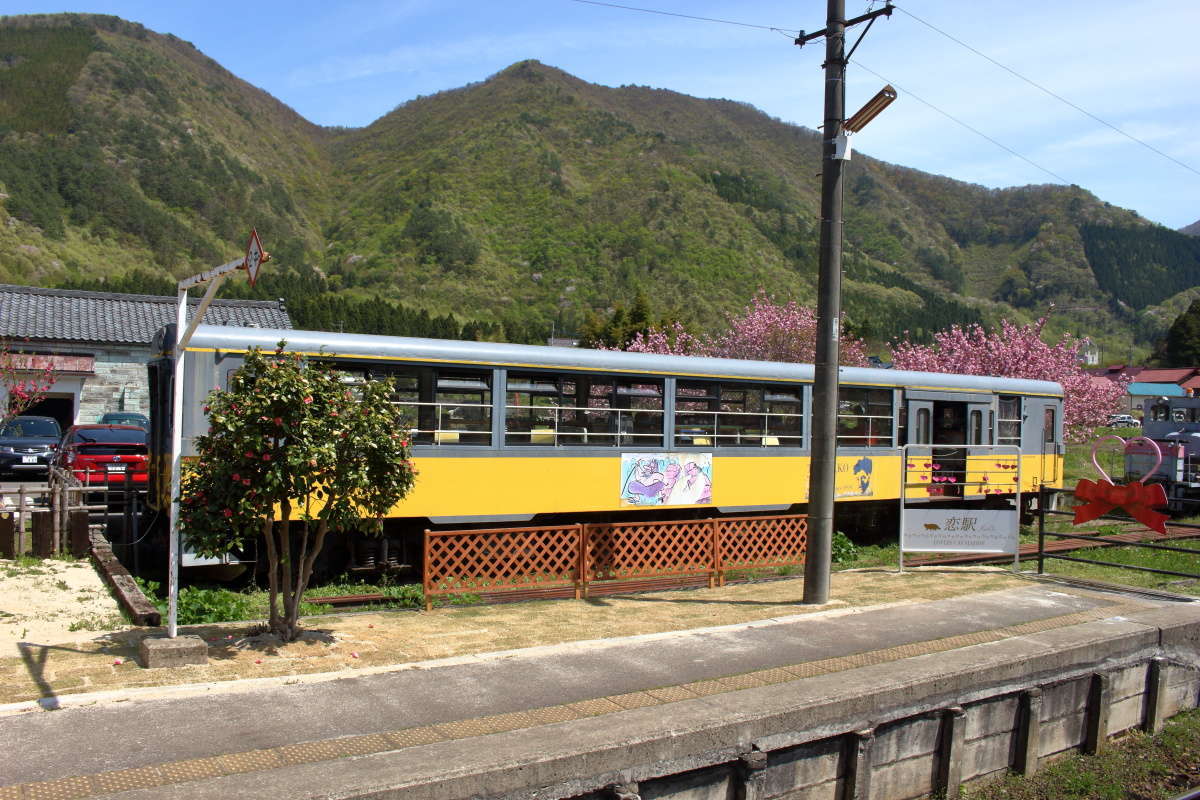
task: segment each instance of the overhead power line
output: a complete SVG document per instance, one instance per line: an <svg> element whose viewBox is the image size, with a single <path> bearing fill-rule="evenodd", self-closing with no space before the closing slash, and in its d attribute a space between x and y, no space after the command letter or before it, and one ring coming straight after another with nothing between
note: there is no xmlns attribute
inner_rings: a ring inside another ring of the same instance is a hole
<svg viewBox="0 0 1200 800"><path fill-rule="evenodd" d="M917 95L910 90L901 86L893 80L882 75L855 59L852 63L903 92L905 97L911 97L950 120L1020 159L1064 184L1072 184L1072 182L1035 162L1012 148L1007 146Z"/></svg>
<svg viewBox="0 0 1200 800"><path fill-rule="evenodd" d="M596 0L571 0L575 2L585 4L660 15L757 29L781 33L791 37L798 35L798 30L779 27L747 23L692 15L624 5Z"/></svg>
<svg viewBox="0 0 1200 800"><path fill-rule="evenodd" d="M1200 171L1092 113L977 49L899 6L895 6L896 9L932 30L1055 99L1065 104L1091 119L1107 127L1130 140L1144 147L1195 174L1200 175Z"/></svg>

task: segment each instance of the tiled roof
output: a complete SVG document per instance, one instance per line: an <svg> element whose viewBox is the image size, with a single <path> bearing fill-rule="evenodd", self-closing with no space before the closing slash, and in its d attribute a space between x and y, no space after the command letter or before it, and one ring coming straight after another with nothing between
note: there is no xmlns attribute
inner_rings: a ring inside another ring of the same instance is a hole
<svg viewBox="0 0 1200 800"><path fill-rule="evenodd" d="M0 284L0 338L15 340L70 341L98 343L149 344L157 330L176 321L177 298L169 297L52 289ZM278 329L292 327L287 311L276 301L214 300L205 313L204 323L216 325L231 325ZM188 298L193 311L199 304L199 298Z"/></svg>
<svg viewBox="0 0 1200 800"><path fill-rule="evenodd" d="M1138 382L1151 383L1181 383L1196 374L1196 368L1167 368L1163 369L1145 369L1137 375Z"/></svg>

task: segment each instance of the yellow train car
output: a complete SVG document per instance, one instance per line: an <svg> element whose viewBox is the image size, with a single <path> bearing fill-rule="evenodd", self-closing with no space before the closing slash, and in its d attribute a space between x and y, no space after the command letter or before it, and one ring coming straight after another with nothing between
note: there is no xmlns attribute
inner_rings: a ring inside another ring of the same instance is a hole
<svg viewBox="0 0 1200 800"><path fill-rule="evenodd" d="M213 387L225 385L249 348L273 349L283 339L287 349L336 365L350 381L391 381L394 402L406 413L420 476L413 492L391 511L382 543L360 540L340 556L349 567L383 567L417 563L416 534L427 528L626 519L661 519L803 511L808 500L813 365L506 344L200 325L189 344L185 360L183 442L186 459L194 437L208 431L203 399ZM912 502L1010 500L1016 485L982 488L970 476L987 471L986 457L966 454L968 445L1018 445L1022 492L1062 484L1062 388L1057 382L849 367L841 369L838 416L837 523L839 529L892 533L902 493ZM151 449L160 458L169 448L173 326L158 334L160 357L150 364L153 403ZM917 487L901 488L904 444L928 446L930 482L958 476L935 492Z"/></svg>

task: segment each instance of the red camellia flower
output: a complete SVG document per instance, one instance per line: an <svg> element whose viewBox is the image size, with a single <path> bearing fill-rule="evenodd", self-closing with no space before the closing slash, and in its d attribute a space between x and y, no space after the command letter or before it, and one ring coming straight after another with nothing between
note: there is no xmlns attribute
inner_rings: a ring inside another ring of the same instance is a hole
<svg viewBox="0 0 1200 800"><path fill-rule="evenodd" d="M231 509L227 508L222 511L224 517L229 518L233 516L233 512Z"/></svg>
<svg viewBox="0 0 1200 800"><path fill-rule="evenodd" d="M302 401L306 404L310 404L313 402L313 398L310 394L310 396L306 396Z"/></svg>
<svg viewBox="0 0 1200 800"><path fill-rule="evenodd" d="M244 486L250 486L251 482L249 478L246 478L241 481Z"/></svg>
<svg viewBox="0 0 1200 800"><path fill-rule="evenodd" d="M264 453L262 456L262 460L265 461L270 461L272 456L268 453Z"/></svg>
<svg viewBox="0 0 1200 800"><path fill-rule="evenodd" d="M245 459L246 458L253 458L255 457L253 453L247 450L244 454Z"/></svg>
<svg viewBox="0 0 1200 800"><path fill-rule="evenodd" d="M274 420L274 424L277 426L282 426L283 424L283 419L280 417L275 417Z"/></svg>
<svg viewBox="0 0 1200 800"><path fill-rule="evenodd" d="M237 481L241 480L240 479L240 474L238 473L233 473L231 477L232 477L232 480Z"/></svg>

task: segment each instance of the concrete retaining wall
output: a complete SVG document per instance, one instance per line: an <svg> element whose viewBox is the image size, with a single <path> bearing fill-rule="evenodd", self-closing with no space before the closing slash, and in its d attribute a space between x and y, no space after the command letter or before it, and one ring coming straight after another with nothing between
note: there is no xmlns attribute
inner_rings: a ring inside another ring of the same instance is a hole
<svg viewBox="0 0 1200 800"><path fill-rule="evenodd" d="M899 692L882 687L874 696L879 704L873 726L767 752L759 768L748 768L745 758L699 770L653 776L653 765L638 765L621 784L576 796L590 800L602 798L684 800L811 800L904 800L937 794L956 798L961 785L1004 775L1010 770L1030 774L1047 758L1072 750L1097 751L1111 736L1136 728L1156 730L1165 718L1200 705L1200 657L1197 646L1200 609L1184 607L1151 612L1145 622L1164 625L1157 634L1127 637L1114 630L1110 649L1097 640L1086 648L1086 663L1072 660L1064 650L1058 676L1052 667L1032 675L1028 685L1017 688L1007 681L995 682L993 670L979 669L979 681L964 692L962 703L911 714L945 696L934 684L929 698L920 698L916 683Z"/></svg>
<svg viewBox="0 0 1200 800"><path fill-rule="evenodd" d="M1145 610L1101 620L777 684L502 733L414 746L334 763L299 764L272 771L268 785L261 775L241 775L129 794L131 798L210 800L260 796L264 785L277 797L457 800L468 798L619 800L801 800L902 800L939 793L956 798L962 784L1013 771L1031 773L1048 758L1070 749L1100 749L1111 735L1136 727L1156 730L1167 717L1200 704L1200 602Z"/></svg>

